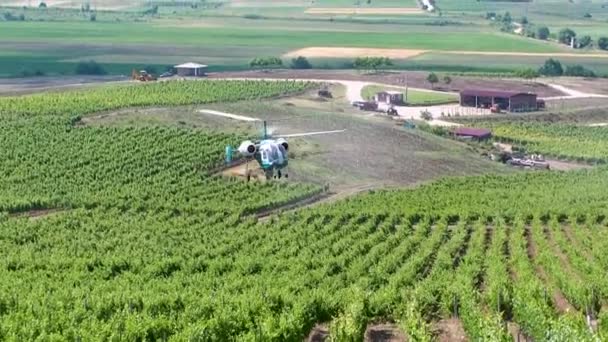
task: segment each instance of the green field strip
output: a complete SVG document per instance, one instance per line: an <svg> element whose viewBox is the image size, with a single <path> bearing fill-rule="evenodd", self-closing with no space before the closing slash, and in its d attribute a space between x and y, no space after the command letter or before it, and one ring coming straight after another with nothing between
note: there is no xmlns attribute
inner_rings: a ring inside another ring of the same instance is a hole
<svg viewBox="0 0 608 342"><path fill-rule="evenodd" d="M486 257L485 267L484 288L482 295L483 302L489 309L498 314L505 320L510 318L512 310L511 305L512 291L509 270L509 255L507 255L508 249L508 232L510 229L503 220L499 220L493 228L490 243Z"/></svg>
<svg viewBox="0 0 608 342"><path fill-rule="evenodd" d="M398 33L350 32L305 32L291 31L287 33L273 30L232 28L160 28L141 23L100 23L92 26L87 23L53 23L49 22L31 23L17 23L7 22L2 24L4 36L2 41L9 46L11 41L26 42L67 42L81 43L85 37L88 44L102 43L123 44L146 44L159 45L166 44L190 46L196 45L215 46L256 46L294 48L316 46L388 48L458 51L491 51L558 52L560 48L506 34L479 32L430 32L418 28L406 35Z"/></svg>
<svg viewBox="0 0 608 342"><path fill-rule="evenodd" d="M411 286L420 280L425 278L431 270L437 253L445 248L445 243L451 239L453 233L446 222L438 222L432 228L431 234L428 240L423 241L418 251L415 253L392 274L390 276L388 282L388 287L396 289Z"/></svg>
<svg viewBox="0 0 608 342"><path fill-rule="evenodd" d="M514 275L513 282L513 312L514 320L519 323L524 334L535 339L544 339L548 333L564 338L573 338L579 340L592 340L581 316L575 313L568 313L558 316L547 287L539 278L534 265L528 255L528 242L525 238L529 233L524 220L518 219L514 224L510 234L511 269Z"/></svg>
<svg viewBox="0 0 608 342"><path fill-rule="evenodd" d="M567 265L564 265L566 271L575 272L574 277L579 278L587 285L588 291L587 307L586 312L595 313L599 310L602 303L608 303L608 280L604 275L604 271L602 267L592 260L590 260L583 255L581 251L576 249L575 246L577 243L567 238L563 230L563 225L555 221L551 221L549 228L551 237L559 249L566 257ZM578 226L574 229L584 229Z"/></svg>
<svg viewBox="0 0 608 342"><path fill-rule="evenodd" d="M481 302L482 297L479 288L485 273L485 262L488 249L487 246L487 227L485 222L478 220L474 225L474 234L471 239L471 245L470 250L465 256L456 271L455 278L451 283L447 284L447 290L443 297L445 301L444 306L448 307L450 301L449 297L456 298L458 316L462 321L464 329L471 340L496 340L494 341L506 340L507 333L504 328L500 315L496 312L483 310Z"/></svg>
<svg viewBox="0 0 608 342"><path fill-rule="evenodd" d="M557 257L553 252L545 233L546 228L540 221L534 221L531 225L530 230L531 238L537 246L537 254L535 259L536 265L546 271L548 286L552 287L560 291L567 299L570 304L579 311L583 311L587 302L588 294L584 283L580 280L567 274L559 262L556 262Z"/></svg>

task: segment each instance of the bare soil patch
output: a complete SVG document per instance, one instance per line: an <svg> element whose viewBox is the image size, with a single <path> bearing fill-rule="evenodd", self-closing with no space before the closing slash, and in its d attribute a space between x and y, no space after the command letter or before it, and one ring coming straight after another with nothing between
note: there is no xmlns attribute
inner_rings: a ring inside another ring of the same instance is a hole
<svg viewBox="0 0 608 342"><path fill-rule="evenodd" d="M437 341L442 342L453 342L457 341L460 342L469 341L464 330L462 323L459 319L455 318L440 320L435 326L437 334Z"/></svg>
<svg viewBox="0 0 608 342"><path fill-rule="evenodd" d="M577 170L582 169L589 169L593 167L591 165L572 162L568 162L555 160L546 160L552 170L565 171Z"/></svg>
<svg viewBox="0 0 608 342"><path fill-rule="evenodd" d="M392 49L370 48L359 48L337 47L308 47L288 52L284 57L296 57L301 56L311 58L344 58L367 57L386 57L396 59L405 59L417 56L426 52L426 50L404 49Z"/></svg>
<svg viewBox="0 0 608 342"><path fill-rule="evenodd" d="M271 215L276 214L282 211L291 210L302 207L307 206L320 201L334 194L332 193L324 191L317 194L290 202L277 207L271 209L263 210L255 214L259 221L265 221L270 218Z"/></svg>
<svg viewBox="0 0 608 342"><path fill-rule="evenodd" d="M319 324L314 327L313 328L309 335L306 339L307 342L321 342L328 341L329 339L329 329L327 325L323 324Z"/></svg>
<svg viewBox="0 0 608 342"><path fill-rule="evenodd" d="M404 333L394 324L388 323L383 324L373 324L368 326L365 334L364 341L369 342L406 342L407 339Z"/></svg>
<svg viewBox="0 0 608 342"><path fill-rule="evenodd" d="M561 77L550 80L553 83L558 84L569 88L574 90L583 92L588 93L601 94L608 95L608 79L604 78L587 78Z"/></svg>
<svg viewBox="0 0 608 342"><path fill-rule="evenodd" d="M421 14L426 13L419 8L405 8L401 7L387 8L346 8L308 8L305 12L306 14L321 15L379 15L383 14L396 15L404 15Z"/></svg>
<svg viewBox="0 0 608 342"><path fill-rule="evenodd" d="M0 79L0 96L5 96L22 95L51 90L56 91L61 91L86 87L104 83L125 81L127 79L122 76L64 76L60 77L44 77L22 78L16 78Z"/></svg>
<svg viewBox="0 0 608 342"><path fill-rule="evenodd" d="M405 86L406 84L410 87L415 88L453 92L458 92L464 89L473 88L529 92L534 92L540 97L552 97L566 95L561 92L542 83L509 79L457 76L452 76L452 82L448 85L442 84L432 88L426 79L429 73L416 71L400 72L382 72L367 74L349 70L313 70L285 70L214 73L210 74L209 78L238 78L242 77L253 78L284 79L306 79L329 80L359 81L398 86Z"/></svg>
<svg viewBox="0 0 608 342"><path fill-rule="evenodd" d="M52 208L48 209L39 209L31 210L23 212L13 213L9 215L10 217L15 218L26 217L32 220L35 220L43 218L60 213L66 211L66 209L55 208Z"/></svg>
<svg viewBox="0 0 608 342"><path fill-rule="evenodd" d="M513 337L513 341L524 342L531 342L532 340L531 338L526 335L522 332L520 327L517 323L513 322L508 322L507 324L507 328L512 337Z"/></svg>

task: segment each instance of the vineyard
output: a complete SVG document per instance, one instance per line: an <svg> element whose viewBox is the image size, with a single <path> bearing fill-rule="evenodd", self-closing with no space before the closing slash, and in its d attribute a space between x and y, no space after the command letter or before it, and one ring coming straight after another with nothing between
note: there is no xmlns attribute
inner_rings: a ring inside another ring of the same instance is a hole
<svg viewBox="0 0 608 342"><path fill-rule="evenodd" d="M459 317L470 340L510 340L509 326L517 326L520 333L538 340L569 341L595 341L608 336L605 306L608 300L608 284L605 278L608 213L606 169L566 174L530 174L504 177L492 176L446 180L409 191L378 192L346 201L276 217L265 223L217 212L176 213L168 208L124 211L120 208L77 209L42 220L16 219L5 215L1 221L2 281L0 285L0 337L10 340L52 339L60 336L70 339L95 340L123 339L224 341L231 340L253 340L300 341L317 322L329 322L330 333L339 341L359 340L367 324L376 319L394 320L413 340L424 341L434 338L433 323L451 316ZM594 323L591 331L584 318L587 313ZM522 199L521 192L531 195Z"/></svg>
<svg viewBox="0 0 608 342"><path fill-rule="evenodd" d="M513 144L531 153L539 153L559 159L593 163L608 163L608 130L604 127L593 127L563 123L518 122L507 122L475 121L471 123L476 127L482 127L491 129L496 140Z"/></svg>
<svg viewBox="0 0 608 342"><path fill-rule="evenodd" d="M0 340L15 341L144 341L302 341L317 324L326 324L333 341L361 341L367 325L380 321L392 321L413 341L428 341L438 338L437 325L450 318L460 323L470 341L507 341L518 335L540 341L596 341L608 339L608 281L604 275L608 263L608 168L598 168L568 173L525 173L446 179L407 190L377 191L345 200L258 220L251 214L320 192L320 186L291 183L252 184L213 176L208 171L221 162L224 145L237 142L242 137L184 129L91 127L79 125L79 117L96 112L134 106L164 106L268 97L307 90L311 84L287 82L212 81L132 85L0 99L1 128L0 153ZM29 212L55 210L47 216L30 217Z"/></svg>
<svg viewBox="0 0 608 342"><path fill-rule="evenodd" d="M80 117L89 113L126 107L204 103L275 96L307 89L311 85L304 83L267 82L189 82L179 81L144 85L115 86L75 92L55 93L0 99L0 115L3 119L0 155L1 160L0 171L3 176L0 180L0 209L9 212L54 208L116 208L139 211L154 210L160 208L191 212L202 210L234 212L238 215L272 207L303 197L320 190L317 186L307 185L269 184L261 186L209 176L207 170L222 163L224 147L228 144L237 144L241 137L225 134L166 128L135 128L75 127ZM221 203L214 199L218 196L224 198Z"/></svg>
<svg viewBox="0 0 608 342"><path fill-rule="evenodd" d="M608 131L603 127L590 127L561 124L514 124L512 125L499 125L493 128L497 139L507 141L514 142L533 153L542 153L553 156L560 159L566 159L584 161L594 163L604 163L608 162L608 143L607 145Z"/></svg>

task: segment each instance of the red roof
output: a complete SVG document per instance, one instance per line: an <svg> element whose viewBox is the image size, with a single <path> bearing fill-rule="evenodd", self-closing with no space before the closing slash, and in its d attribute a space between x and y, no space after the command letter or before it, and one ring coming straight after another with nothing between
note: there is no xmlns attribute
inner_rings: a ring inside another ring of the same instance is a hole
<svg viewBox="0 0 608 342"><path fill-rule="evenodd" d="M487 97L504 98L508 98L513 97L519 95L531 95L536 96L536 94L529 92L525 92L505 91L501 90L479 89L465 89L460 92L460 96L468 96Z"/></svg>
<svg viewBox="0 0 608 342"><path fill-rule="evenodd" d="M486 138L491 136L491 131L487 129L461 127L460 127L454 131L455 136L456 135L461 136L468 136L478 138Z"/></svg>

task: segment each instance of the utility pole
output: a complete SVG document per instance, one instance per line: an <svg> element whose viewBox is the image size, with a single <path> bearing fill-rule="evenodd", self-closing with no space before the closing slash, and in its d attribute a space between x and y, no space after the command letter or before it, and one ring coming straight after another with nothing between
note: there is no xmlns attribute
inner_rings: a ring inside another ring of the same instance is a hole
<svg viewBox="0 0 608 342"><path fill-rule="evenodd" d="M408 74L406 71L405 78L406 89L405 92L405 101L407 104L408 98L409 83L408 80Z"/></svg>

